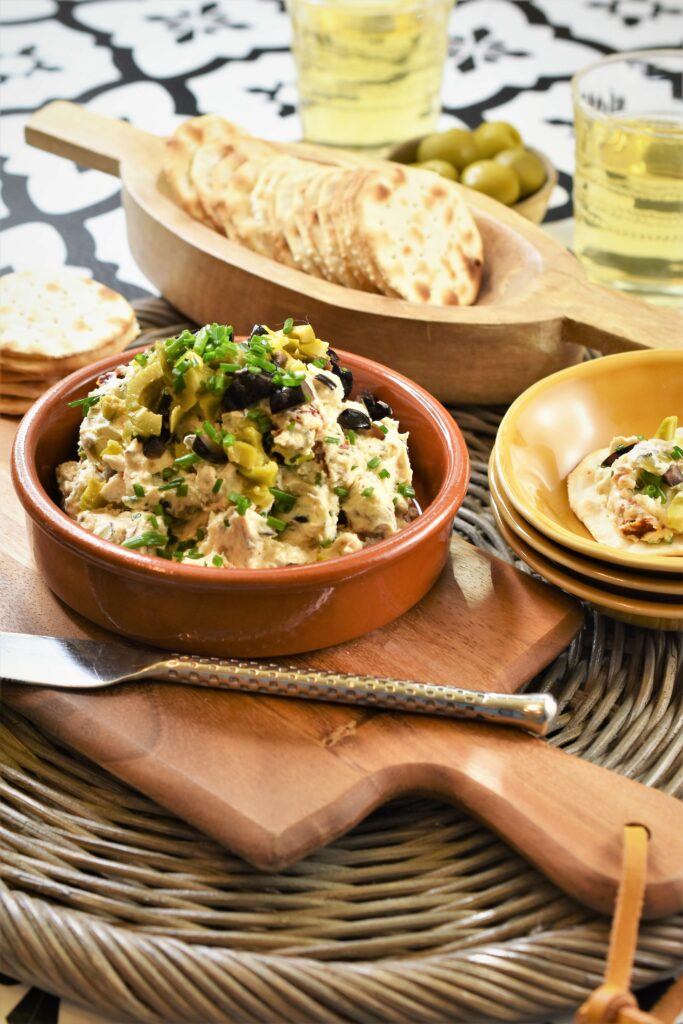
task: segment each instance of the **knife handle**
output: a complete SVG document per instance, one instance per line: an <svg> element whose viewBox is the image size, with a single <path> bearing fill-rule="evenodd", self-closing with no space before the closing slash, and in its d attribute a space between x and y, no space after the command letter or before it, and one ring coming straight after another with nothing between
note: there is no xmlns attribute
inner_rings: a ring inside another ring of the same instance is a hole
<svg viewBox="0 0 683 1024"><path fill-rule="evenodd" d="M459 718L471 718L492 723L514 726L541 736L547 733L557 713L556 702L550 694L507 694L472 691L455 687L402 680L308 670L253 662L175 655L150 665L134 677L151 677L177 683L247 692L381 708L396 711L405 711Z"/></svg>

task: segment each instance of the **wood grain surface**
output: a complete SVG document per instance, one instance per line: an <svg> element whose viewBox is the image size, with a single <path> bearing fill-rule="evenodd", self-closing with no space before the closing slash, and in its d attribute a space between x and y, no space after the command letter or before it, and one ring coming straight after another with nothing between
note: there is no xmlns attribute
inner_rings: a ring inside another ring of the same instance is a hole
<svg viewBox="0 0 683 1024"><path fill-rule="evenodd" d="M238 331L249 330L253 322L283 322L289 315L308 318L322 337L328 337L342 348L384 362L417 381L442 400L489 403L510 401L537 379L581 359L584 344L606 352L653 347L682 347L683 317L675 311L657 308L589 283L575 258L540 228L486 196L466 189L466 197L483 237L486 269L477 304L461 308L417 304L347 288L309 276L240 246L191 218L171 200L160 177L163 139L63 101L53 102L31 117L26 132L29 143L88 166L121 175L130 249L143 272L178 309L197 322L234 322ZM310 146L298 150L295 143L288 150L328 161L344 159Z"/></svg>
<svg viewBox="0 0 683 1024"><path fill-rule="evenodd" d="M653 834L645 914L657 917L683 905L683 813L675 800L552 748L548 744L509 729L432 718L148 683L88 694L5 684L2 698L56 738L83 753L266 871L286 867L345 831L386 800L415 790L456 802L489 825L573 896L600 910L611 911L620 869L621 831L626 822L643 821ZM419 606L389 627L337 648L288 660L321 668L395 675L513 692L567 645L581 623L581 613L574 601L456 539L452 562L435 588ZM66 636L103 636L103 632L68 610L45 588L33 564L19 507L8 479L8 456L16 421L0 419L0 617L3 630Z"/></svg>

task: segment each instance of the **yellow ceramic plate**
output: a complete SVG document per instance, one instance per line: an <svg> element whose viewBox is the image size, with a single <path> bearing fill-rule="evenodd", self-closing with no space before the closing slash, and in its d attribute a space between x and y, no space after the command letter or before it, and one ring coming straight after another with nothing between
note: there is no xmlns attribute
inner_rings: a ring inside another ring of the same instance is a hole
<svg viewBox="0 0 683 1024"><path fill-rule="evenodd" d="M546 580L571 594L589 602L604 614L636 626L664 630L683 631L683 604L662 602L653 596L651 601L624 596L606 589L590 586L582 577L561 568L535 551L520 538L506 523L494 504L493 511L501 534L512 550L530 567Z"/></svg>
<svg viewBox="0 0 683 1024"><path fill-rule="evenodd" d="M683 341L681 350L644 350L592 360L555 373L531 386L510 406L499 428L494 453L498 484L515 509L536 529L560 545L602 561L657 573L683 573L683 556L638 554L596 542L569 506L566 481L568 474L589 452L608 445L613 436L639 434L651 437L665 415L677 415L683 423Z"/></svg>
<svg viewBox="0 0 683 1024"><path fill-rule="evenodd" d="M616 567L610 567L605 563L583 557L551 541L528 524L513 507L503 493L498 482L494 464L492 459L489 465L489 481L492 500L503 521L522 540L544 557L590 580L613 587L660 595L674 595L683 601L683 578L680 582L675 578Z"/></svg>

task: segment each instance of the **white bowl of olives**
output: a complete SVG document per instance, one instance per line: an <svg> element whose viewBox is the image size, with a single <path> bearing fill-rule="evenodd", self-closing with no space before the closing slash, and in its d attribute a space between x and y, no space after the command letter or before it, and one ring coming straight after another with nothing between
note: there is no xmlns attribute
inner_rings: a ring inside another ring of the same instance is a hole
<svg viewBox="0 0 683 1024"><path fill-rule="evenodd" d="M390 159L435 173L486 194L510 207L534 223L540 223L544 218L553 188L557 182L557 172L546 156L535 149L525 147L521 136L514 126L506 122L483 122L474 130L454 128L410 140L394 147L388 154Z"/></svg>

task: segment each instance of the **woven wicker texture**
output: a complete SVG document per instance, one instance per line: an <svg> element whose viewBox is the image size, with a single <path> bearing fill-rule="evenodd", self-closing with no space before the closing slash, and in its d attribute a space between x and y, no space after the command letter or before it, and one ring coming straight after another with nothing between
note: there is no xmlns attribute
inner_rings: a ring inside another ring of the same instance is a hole
<svg viewBox="0 0 683 1024"><path fill-rule="evenodd" d="M54 745L17 714L6 711L1 729L0 782L0 970L123 1019L207 1022L474 1022L525 1019L578 1004L603 975L609 923L560 892L483 827L452 808L421 799L406 799L387 805L333 844L281 874L263 875L87 761ZM554 693L562 710L551 743L674 795L683 792L683 689L675 683L683 658L682 637L627 627L593 614L574 643L532 686ZM472 481L455 529L475 544L512 562L490 514L486 464L500 417L498 409L455 409L472 455ZM672 974L681 963L683 916L642 926L634 978L635 986ZM158 300L137 303L141 322L165 335L180 318Z"/></svg>

